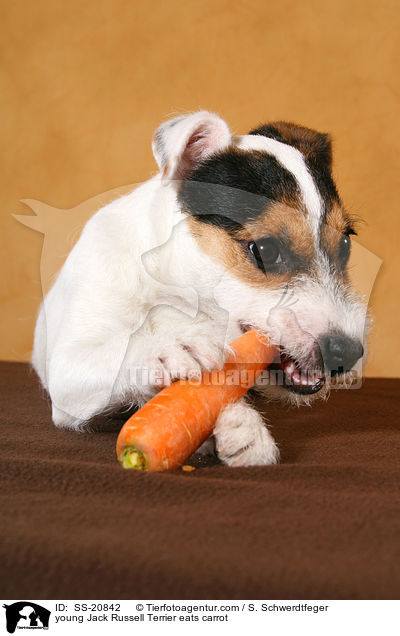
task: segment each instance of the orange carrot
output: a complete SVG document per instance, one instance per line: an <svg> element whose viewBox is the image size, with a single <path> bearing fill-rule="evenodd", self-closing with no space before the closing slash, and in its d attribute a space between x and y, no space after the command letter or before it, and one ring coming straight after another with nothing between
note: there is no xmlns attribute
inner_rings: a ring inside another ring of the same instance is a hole
<svg viewBox="0 0 400 636"><path fill-rule="evenodd" d="M277 354L277 348L269 343L264 336L254 329L245 333L231 344L233 352L228 356L223 369L219 371L204 372L201 379L198 383L188 380L175 382L161 391L151 399L124 424L117 439L117 457L123 467L140 470L159 471L178 468L211 434L219 413L223 407L240 399L251 387L259 375L273 360Z"/></svg>

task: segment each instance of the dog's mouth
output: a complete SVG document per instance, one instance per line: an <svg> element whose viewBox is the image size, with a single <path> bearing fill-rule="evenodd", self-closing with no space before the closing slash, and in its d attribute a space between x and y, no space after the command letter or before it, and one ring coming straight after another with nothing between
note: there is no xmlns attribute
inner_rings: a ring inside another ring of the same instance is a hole
<svg viewBox="0 0 400 636"><path fill-rule="evenodd" d="M275 373L274 385L280 386L294 393L304 395L311 395L316 393L324 387L326 380L325 374L323 370L323 361L319 347L316 345L311 352L307 363L301 363L293 357L281 346L277 356L269 367L270 378ZM247 323L240 322L240 327L243 333L251 328Z"/></svg>
<svg viewBox="0 0 400 636"><path fill-rule="evenodd" d="M281 371L282 381L282 386L288 390L297 394L308 395L314 394L321 390L325 383L325 375L323 371L319 369L317 365L313 364L309 366L300 365L295 359L282 350L269 368L270 371Z"/></svg>

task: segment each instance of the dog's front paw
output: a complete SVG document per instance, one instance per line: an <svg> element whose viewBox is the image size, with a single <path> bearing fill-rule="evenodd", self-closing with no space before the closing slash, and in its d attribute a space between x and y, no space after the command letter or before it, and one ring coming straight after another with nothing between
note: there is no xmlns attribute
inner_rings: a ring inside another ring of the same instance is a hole
<svg viewBox="0 0 400 636"><path fill-rule="evenodd" d="M208 337L202 334L189 338L183 333L181 338L176 338L171 342L159 342L149 350L141 367L142 382L158 388L170 385L173 381L189 379L198 381L205 370L222 369L226 355L224 344L217 340Z"/></svg>
<svg viewBox="0 0 400 636"><path fill-rule="evenodd" d="M266 427L260 414L242 399L238 403L227 406L219 415L214 432L217 454L221 461L230 466L243 466L276 464L279 460L279 450L272 436Z"/></svg>
<svg viewBox="0 0 400 636"><path fill-rule="evenodd" d="M224 344L224 340L217 337L212 333L201 331L195 335L188 334L188 335L183 334L181 345L193 358L200 366L201 370L205 370L209 371L222 369L226 358L227 350Z"/></svg>

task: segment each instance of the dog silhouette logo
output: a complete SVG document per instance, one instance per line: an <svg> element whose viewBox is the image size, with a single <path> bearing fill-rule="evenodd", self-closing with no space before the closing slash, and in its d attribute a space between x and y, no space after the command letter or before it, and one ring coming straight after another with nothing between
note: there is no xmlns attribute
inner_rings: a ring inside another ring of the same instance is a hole
<svg viewBox="0 0 400 636"><path fill-rule="evenodd" d="M20 629L48 629L50 616L51 612L47 609L35 603L28 601L20 601L9 605L4 604L3 606L6 611L6 626L8 633L13 634L17 628Z"/></svg>

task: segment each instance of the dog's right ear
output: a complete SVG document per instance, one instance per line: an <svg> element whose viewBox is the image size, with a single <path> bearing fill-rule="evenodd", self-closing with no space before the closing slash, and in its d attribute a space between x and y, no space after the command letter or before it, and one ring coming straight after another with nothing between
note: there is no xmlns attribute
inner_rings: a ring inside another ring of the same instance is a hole
<svg viewBox="0 0 400 636"><path fill-rule="evenodd" d="M152 144L153 153L162 173L163 180L170 179L180 179L204 159L228 146L231 142L231 134L225 121L215 114L207 111L201 111L172 119L162 124L154 133Z"/></svg>

